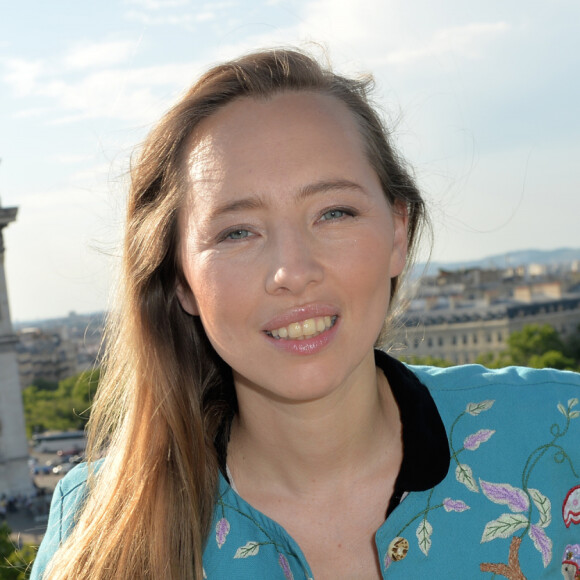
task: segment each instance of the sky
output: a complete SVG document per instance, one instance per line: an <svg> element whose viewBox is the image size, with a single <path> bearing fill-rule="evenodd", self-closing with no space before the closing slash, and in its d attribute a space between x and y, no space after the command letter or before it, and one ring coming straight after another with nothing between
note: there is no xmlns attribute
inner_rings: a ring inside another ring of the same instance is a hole
<svg viewBox="0 0 580 580"><path fill-rule="evenodd" d="M433 221L434 240L422 250L434 261L454 262L533 248L580 247L580 2L576 0L489 0L480 3L461 0L238 0L206 2L195 0L0 0L0 197L3 207L19 206L18 220L4 230L5 262L12 320L23 321L108 309L115 284L131 154L158 119L209 66L257 48L294 44L330 60L336 71L351 75L373 73L377 84L374 97L393 133L394 142L409 162L428 203Z"/></svg>

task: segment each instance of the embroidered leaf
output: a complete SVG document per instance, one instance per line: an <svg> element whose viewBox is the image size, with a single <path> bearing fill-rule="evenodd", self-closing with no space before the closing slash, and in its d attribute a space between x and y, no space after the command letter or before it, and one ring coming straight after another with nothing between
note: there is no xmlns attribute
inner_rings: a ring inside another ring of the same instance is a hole
<svg viewBox="0 0 580 580"><path fill-rule="evenodd" d="M238 548L234 556L235 559L240 558L245 558L257 555L259 551L260 543L253 541L248 541L245 545Z"/></svg>
<svg viewBox="0 0 580 580"><path fill-rule="evenodd" d="M419 547L423 553L427 556L429 552L431 545L431 537L433 530L431 525L425 517L419 525L416 531L416 535L418 539L418 543Z"/></svg>
<svg viewBox="0 0 580 580"><path fill-rule="evenodd" d="M458 464L456 468L456 477L457 481L465 485L469 490L478 494L479 490L477 484L473 476L472 469L466 464Z"/></svg>
<svg viewBox="0 0 580 580"><path fill-rule="evenodd" d="M489 410L493 405L495 401L493 400L485 400L478 403L469 403L466 408L466 412L473 416L476 416L485 411Z"/></svg>
<svg viewBox="0 0 580 580"><path fill-rule="evenodd" d="M543 528L532 524L528 533L536 548L541 554L544 567L547 567L552 558L552 541L546 534Z"/></svg>
<svg viewBox="0 0 580 580"><path fill-rule="evenodd" d="M294 580L294 578L290 568L289 563L287 559L284 555L280 553L278 558L279 564L283 570L284 576L286 580Z"/></svg>
<svg viewBox="0 0 580 580"><path fill-rule="evenodd" d="M568 402L568 409L570 409L575 406L578 405L579 401L579 399L577 398L570 398Z"/></svg>
<svg viewBox="0 0 580 580"><path fill-rule="evenodd" d="M580 412L578 411L571 411L569 415L570 418L573 419L580 417Z"/></svg>
<svg viewBox="0 0 580 580"><path fill-rule="evenodd" d="M466 510L470 509L470 507L460 500L453 500L449 498L443 499L443 506L446 512L462 512Z"/></svg>
<svg viewBox="0 0 580 580"><path fill-rule="evenodd" d="M393 561L389 555L388 553L386 555L385 553L384 563L384 567L386 571L389 567L393 562Z"/></svg>
<svg viewBox="0 0 580 580"><path fill-rule="evenodd" d="M464 449L472 451L478 449L481 443L488 441L495 432L495 430L482 429L473 434L469 435L464 441Z"/></svg>
<svg viewBox="0 0 580 580"><path fill-rule="evenodd" d="M537 526L544 528L550 525L551 521L551 501L539 491L535 489L530 488L528 491L535 505L539 512L540 516Z"/></svg>
<svg viewBox="0 0 580 580"><path fill-rule="evenodd" d="M529 507L529 501L527 495L520 489L507 484L500 484L487 482L480 479L480 485L485 496L493 502L499 504L507 505L512 512L521 512L526 511Z"/></svg>
<svg viewBox="0 0 580 580"><path fill-rule="evenodd" d="M566 408L561 404L563 403L558 403L557 407L560 412L566 417L567 417L567 412Z"/></svg>
<svg viewBox="0 0 580 580"><path fill-rule="evenodd" d="M498 519L490 521L485 527L481 540L482 543L490 541L497 538L507 538L513 535L518 530L528 525L528 520L524 515L507 513L502 515Z"/></svg>
<svg viewBox="0 0 580 580"><path fill-rule="evenodd" d="M221 549L226 540L228 534L230 530L230 524L226 518L222 518L217 522L216 527L216 541L219 549Z"/></svg>

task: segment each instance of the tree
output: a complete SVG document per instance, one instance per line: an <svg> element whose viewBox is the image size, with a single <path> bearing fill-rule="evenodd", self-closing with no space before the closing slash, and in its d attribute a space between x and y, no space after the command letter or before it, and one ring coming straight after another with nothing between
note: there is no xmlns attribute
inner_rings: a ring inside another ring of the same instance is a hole
<svg viewBox="0 0 580 580"><path fill-rule="evenodd" d="M533 368L552 368L562 370L580 370L580 331L565 341L560 336L556 330L550 325L531 324L524 326L522 330L512 332L508 338L506 350L498 354L487 353L478 357L476 362L490 368L500 368L512 365L525 366Z"/></svg>
<svg viewBox="0 0 580 580"><path fill-rule="evenodd" d="M50 430L82 430L88 419L89 409L96 391L100 375L99 369L84 372L59 382L56 390L44 390L35 385L28 386L23 392L23 400L27 432L30 438L32 434Z"/></svg>
<svg viewBox="0 0 580 580"><path fill-rule="evenodd" d="M20 549L16 547L10 538L11 529L4 523L0 525L0 580L25 580L29 578L29 573L31 565L36 555L36 548L29 545L25 545Z"/></svg>
<svg viewBox="0 0 580 580"><path fill-rule="evenodd" d="M507 353L515 365L529 366L529 363L533 356L540 357L551 351L562 353L566 347L555 328L548 324L541 325L535 324L525 325L521 331L515 331L510 334L507 341L508 346Z"/></svg>
<svg viewBox="0 0 580 580"><path fill-rule="evenodd" d="M449 367L454 366L454 363L445 359L429 356L403 356L399 357L402 362L413 365L424 365L445 368Z"/></svg>

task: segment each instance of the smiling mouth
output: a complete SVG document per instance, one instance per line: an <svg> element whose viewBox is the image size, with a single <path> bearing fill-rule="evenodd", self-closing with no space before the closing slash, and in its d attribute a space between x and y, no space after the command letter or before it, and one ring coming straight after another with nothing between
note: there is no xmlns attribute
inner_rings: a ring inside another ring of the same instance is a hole
<svg viewBox="0 0 580 580"><path fill-rule="evenodd" d="M334 325L338 317L336 316L328 316L312 318L299 322L295 322L283 327L278 328L270 331L266 331L266 335L278 340L282 339L291 340L302 340L312 338L317 336Z"/></svg>

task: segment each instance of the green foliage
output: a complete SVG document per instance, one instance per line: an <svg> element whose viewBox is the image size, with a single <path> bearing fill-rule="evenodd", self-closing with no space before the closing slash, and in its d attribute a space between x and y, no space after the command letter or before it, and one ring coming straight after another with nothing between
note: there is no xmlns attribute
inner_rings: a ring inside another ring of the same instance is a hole
<svg viewBox="0 0 580 580"><path fill-rule="evenodd" d="M35 379L31 385L35 386L38 390L55 391L58 387L58 381L52 381L41 378L37 378L39 379Z"/></svg>
<svg viewBox="0 0 580 580"><path fill-rule="evenodd" d="M489 353L479 356L475 362L491 368L500 368L512 365L525 366L533 368L552 368L562 370L571 370L580 371L580 329L566 341L562 339L556 330L549 324L540 325L536 324L525 325L522 330L511 333L507 341L507 349L498 355Z"/></svg>
<svg viewBox="0 0 580 580"><path fill-rule="evenodd" d="M36 555L36 548L29 545L24 545L20 550L16 547L10 538L11 531L7 525L4 523L0 525L0 580L28 580L31 565Z"/></svg>
<svg viewBox="0 0 580 580"><path fill-rule="evenodd" d="M534 324L525 326L521 331L516 331L511 333L507 341L508 347L508 353L514 364L528 366L531 358L541 356L550 351L563 352L564 348L564 343L555 329L551 326L547 324L542 325Z"/></svg>
<svg viewBox="0 0 580 580"><path fill-rule="evenodd" d="M403 362L413 365L424 365L445 368L449 367L454 366L454 363L445 359L429 356L403 356L398 358Z"/></svg>
<svg viewBox="0 0 580 580"><path fill-rule="evenodd" d="M23 400L27 432L28 436L48 430L82 430L88 419L89 409L97 387L100 373L98 369L84 372L59 382L56 390L41 389L36 385L28 386L23 392Z"/></svg>

